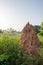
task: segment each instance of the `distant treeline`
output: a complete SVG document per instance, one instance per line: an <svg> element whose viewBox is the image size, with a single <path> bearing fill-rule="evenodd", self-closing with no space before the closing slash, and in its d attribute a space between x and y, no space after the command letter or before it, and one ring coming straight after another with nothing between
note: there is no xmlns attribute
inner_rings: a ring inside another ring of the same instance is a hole
<svg viewBox="0 0 43 65"><path fill-rule="evenodd" d="M12 28L5 30L0 29L0 33L13 33L11 34L16 33L14 34L18 33L22 33L19 31L15 30Z"/></svg>
<svg viewBox="0 0 43 65"><path fill-rule="evenodd" d="M0 33L13 33L11 34L16 33L14 34L18 33L21 33L21 31L14 30L13 28L9 28L11 29L4 30L0 29ZM34 28L37 33L42 32L43 34L43 23L42 21L40 25L34 25Z"/></svg>
<svg viewBox="0 0 43 65"><path fill-rule="evenodd" d="M21 31L14 30L13 28L9 28L11 29L4 30L0 29L0 33L5 33L3 32L7 33L5 32L10 33L21 33ZM41 32L40 31L41 26L37 25L34 25L34 28L37 33Z"/></svg>

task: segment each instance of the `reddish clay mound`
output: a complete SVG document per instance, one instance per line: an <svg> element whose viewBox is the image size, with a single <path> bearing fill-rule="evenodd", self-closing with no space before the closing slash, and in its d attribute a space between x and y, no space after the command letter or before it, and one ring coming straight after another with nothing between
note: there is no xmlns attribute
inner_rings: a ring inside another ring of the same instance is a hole
<svg viewBox="0 0 43 65"><path fill-rule="evenodd" d="M23 29L21 34L21 38L20 41L23 46L25 52L27 53L36 54L38 52L40 45L39 38L38 40L37 34L34 29L34 28L31 24L27 23L25 27Z"/></svg>

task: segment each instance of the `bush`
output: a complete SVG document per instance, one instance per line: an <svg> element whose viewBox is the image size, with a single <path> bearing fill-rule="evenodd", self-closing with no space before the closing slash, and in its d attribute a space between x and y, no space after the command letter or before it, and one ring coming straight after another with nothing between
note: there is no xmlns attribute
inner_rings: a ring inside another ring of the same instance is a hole
<svg viewBox="0 0 43 65"><path fill-rule="evenodd" d="M38 34L42 36L43 36L43 31Z"/></svg>

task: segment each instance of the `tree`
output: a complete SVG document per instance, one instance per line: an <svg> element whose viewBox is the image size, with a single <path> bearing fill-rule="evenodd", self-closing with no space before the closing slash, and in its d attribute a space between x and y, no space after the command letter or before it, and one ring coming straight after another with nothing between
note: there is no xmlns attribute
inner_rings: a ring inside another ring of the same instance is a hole
<svg viewBox="0 0 43 65"><path fill-rule="evenodd" d="M41 31L43 31L43 22L41 22Z"/></svg>
<svg viewBox="0 0 43 65"><path fill-rule="evenodd" d="M40 27L41 25L40 32L39 34L43 36L43 22L41 22Z"/></svg>
<svg viewBox="0 0 43 65"><path fill-rule="evenodd" d="M34 28L37 33L41 32L40 31L40 26L39 25L35 25Z"/></svg>

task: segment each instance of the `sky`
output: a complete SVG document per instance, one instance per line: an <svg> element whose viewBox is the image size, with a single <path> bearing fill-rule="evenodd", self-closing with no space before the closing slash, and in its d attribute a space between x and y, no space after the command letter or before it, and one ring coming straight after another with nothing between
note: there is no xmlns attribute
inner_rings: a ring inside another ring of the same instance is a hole
<svg viewBox="0 0 43 65"><path fill-rule="evenodd" d="M28 22L33 25L40 25L40 24L43 20L43 0L0 0L0 29L6 29L11 27L15 30L19 31L23 29L23 28L26 24Z"/></svg>

